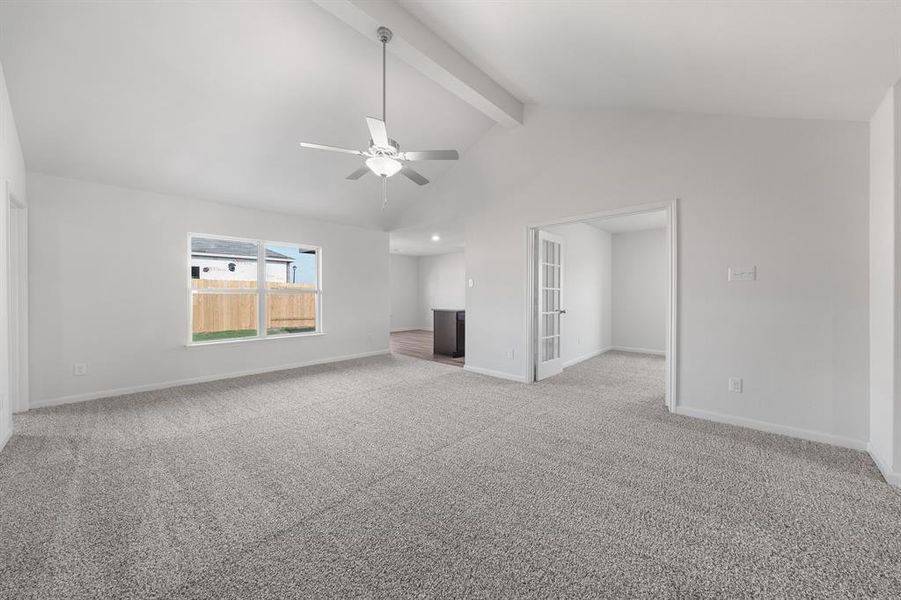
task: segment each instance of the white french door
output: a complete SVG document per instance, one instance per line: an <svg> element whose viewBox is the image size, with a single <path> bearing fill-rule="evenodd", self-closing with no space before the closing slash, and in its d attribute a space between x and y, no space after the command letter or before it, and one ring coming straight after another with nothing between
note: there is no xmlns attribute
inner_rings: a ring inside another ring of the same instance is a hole
<svg viewBox="0 0 901 600"><path fill-rule="evenodd" d="M561 320L566 311L562 307L563 274L562 270L562 238L539 229L538 236L538 336L536 379L541 380L560 373L563 367L561 353Z"/></svg>

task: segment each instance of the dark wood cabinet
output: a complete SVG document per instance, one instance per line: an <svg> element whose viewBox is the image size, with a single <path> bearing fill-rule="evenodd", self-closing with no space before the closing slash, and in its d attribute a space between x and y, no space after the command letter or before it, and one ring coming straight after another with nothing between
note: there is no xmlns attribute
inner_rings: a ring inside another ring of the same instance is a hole
<svg viewBox="0 0 901 600"><path fill-rule="evenodd" d="M433 309L433 340L433 350L435 354L451 356L455 358L465 355L465 310Z"/></svg>

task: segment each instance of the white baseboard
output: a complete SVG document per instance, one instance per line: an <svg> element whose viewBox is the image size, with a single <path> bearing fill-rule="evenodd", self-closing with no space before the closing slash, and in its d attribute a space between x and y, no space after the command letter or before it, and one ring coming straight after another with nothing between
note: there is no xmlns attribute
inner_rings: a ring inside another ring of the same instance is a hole
<svg viewBox="0 0 901 600"><path fill-rule="evenodd" d="M567 368L605 353L610 351L614 349L613 347L606 347L578 357L570 360L563 363L563 368Z"/></svg>
<svg viewBox="0 0 901 600"><path fill-rule="evenodd" d="M11 438L13 433L12 425L6 431L0 434L0 450L2 450Z"/></svg>
<svg viewBox="0 0 901 600"><path fill-rule="evenodd" d="M646 354L656 355L661 356L665 356L665 351L652 349L640 348L636 347L616 346L612 346L609 350L624 352Z"/></svg>
<svg viewBox="0 0 901 600"><path fill-rule="evenodd" d="M867 451L881 473L886 482L891 485L901 487L901 473L894 471L889 467L887 462L873 449L872 445L867 444Z"/></svg>
<svg viewBox="0 0 901 600"><path fill-rule="evenodd" d="M463 368L465 371L488 376L522 383L526 383L527 381L526 377L503 372L486 369L465 364Z"/></svg>
<svg viewBox="0 0 901 600"><path fill-rule="evenodd" d="M213 375L182 379L163 382L70 395L56 398L37 400L32 400L30 408L39 408L119 396L147 391L151 391L186 385L229 379L246 376L330 363L334 363L363 358L388 354L391 353L389 349L388 349L314 360L248 370L221 375Z"/></svg>
<svg viewBox="0 0 901 600"><path fill-rule="evenodd" d="M808 440L856 450L867 450L867 443L863 441L825 433L751 419L723 414L705 410L683 406L677 406L675 410L676 414L732 425Z"/></svg>
<svg viewBox="0 0 901 600"><path fill-rule="evenodd" d="M401 327L399 328L394 328L390 329L390 333L395 333L413 331L418 331L425 330L421 327Z"/></svg>

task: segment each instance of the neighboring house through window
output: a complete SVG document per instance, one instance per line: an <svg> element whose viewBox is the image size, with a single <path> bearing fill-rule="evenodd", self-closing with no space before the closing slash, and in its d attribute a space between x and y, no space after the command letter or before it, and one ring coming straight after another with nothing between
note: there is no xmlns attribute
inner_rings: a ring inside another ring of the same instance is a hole
<svg viewBox="0 0 901 600"><path fill-rule="evenodd" d="M299 335L321 332L321 297L320 248L302 244L289 244L192 234L190 238L191 310L190 342L198 343L245 338L264 338L272 336Z"/></svg>

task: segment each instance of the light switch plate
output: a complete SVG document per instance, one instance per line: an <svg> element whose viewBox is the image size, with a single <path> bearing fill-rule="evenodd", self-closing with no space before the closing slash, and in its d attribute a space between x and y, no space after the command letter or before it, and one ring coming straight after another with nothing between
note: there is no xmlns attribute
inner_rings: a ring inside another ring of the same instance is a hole
<svg viewBox="0 0 901 600"><path fill-rule="evenodd" d="M729 282L738 281L753 281L757 279L757 269L756 265L751 267L744 267L740 268L734 267L729 267L727 279Z"/></svg>

